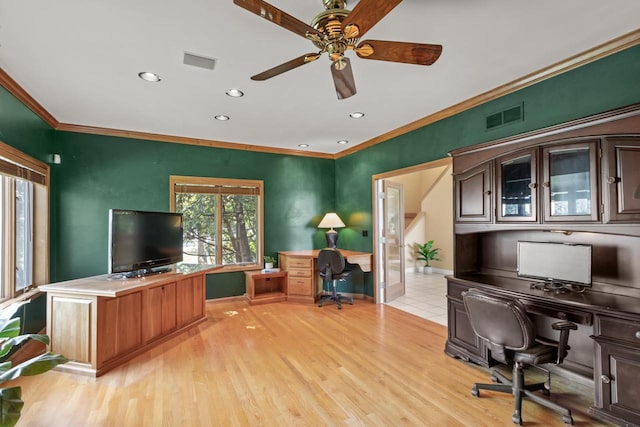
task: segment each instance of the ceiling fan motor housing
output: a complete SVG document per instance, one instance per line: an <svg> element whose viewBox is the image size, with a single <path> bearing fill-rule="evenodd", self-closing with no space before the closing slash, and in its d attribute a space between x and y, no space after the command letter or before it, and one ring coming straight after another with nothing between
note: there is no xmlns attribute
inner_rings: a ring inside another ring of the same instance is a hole
<svg viewBox="0 0 640 427"><path fill-rule="evenodd" d="M315 46L322 50L327 52L332 60L339 59L346 50L355 46L358 42L358 38L346 38L343 33L341 27L343 20L352 12L343 8L346 4L346 1L330 0L324 0L326 10L318 14L311 22L311 26L321 32L324 36L320 39L311 39ZM327 5L333 6L331 9Z"/></svg>

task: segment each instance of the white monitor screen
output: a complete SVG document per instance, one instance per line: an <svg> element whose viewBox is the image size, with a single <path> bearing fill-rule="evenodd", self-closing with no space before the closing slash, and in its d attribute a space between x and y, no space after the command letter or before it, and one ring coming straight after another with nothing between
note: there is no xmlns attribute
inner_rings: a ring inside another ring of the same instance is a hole
<svg viewBox="0 0 640 427"><path fill-rule="evenodd" d="M546 281L563 282L585 285L591 285L592 245L556 243L517 241L517 271L519 276L542 279Z"/></svg>

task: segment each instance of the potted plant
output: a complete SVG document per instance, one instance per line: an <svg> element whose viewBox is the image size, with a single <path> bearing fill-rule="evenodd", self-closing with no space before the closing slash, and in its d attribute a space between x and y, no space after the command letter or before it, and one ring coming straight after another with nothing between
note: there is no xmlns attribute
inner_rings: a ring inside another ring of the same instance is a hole
<svg viewBox="0 0 640 427"><path fill-rule="evenodd" d="M432 273L432 267L430 264L431 261L439 261L440 259L436 257L440 249L441 248L433 248L434 240L430 240L423 244L416 243L416 251L418 255L416 260L424 261L425 265L424 268L424 272L429 274Z"/></svg>
<svg viewBox="0 0 640 427"><path fill-rule="evenodd" d="M48 352L27 360L13 367L11 361L5 359L13 347L23 343L30 339L36 340L48 345L50 341L48 335L34 334L19 335L21 328L21 317L13 317L19 308L30 301L22 301L8 306L0 311L0 361L0 383L10 381L19 377L37 375L48 371L60 364L66 363L68 359L61 355ZM5 426L13 426L17 423L24 403L21 399L21 386L14 386L0 389L0 411L1 416L0 425Z"/></svg>
<svg viewBox="0 0 640 427"><path fill-rule="evenodd" d="M266 269L273 269L277 262L275 258L270 256L264 256L265 268Z"/></svg>

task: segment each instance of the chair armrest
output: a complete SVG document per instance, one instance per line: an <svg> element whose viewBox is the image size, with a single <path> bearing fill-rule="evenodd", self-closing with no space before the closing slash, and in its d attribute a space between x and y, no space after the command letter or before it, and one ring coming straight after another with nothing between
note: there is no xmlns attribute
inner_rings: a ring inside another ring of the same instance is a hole
<svg viewBox="0 0 640 427"><path fill-rule="evenodd" d="M564 320L553 323L551 326L553 330L560 330L560 337L558 343L557 357L556 364L561 364L563 360L567 355L569 334L570 330L576 330L578 329L577 325L571 322Z"/></svg>

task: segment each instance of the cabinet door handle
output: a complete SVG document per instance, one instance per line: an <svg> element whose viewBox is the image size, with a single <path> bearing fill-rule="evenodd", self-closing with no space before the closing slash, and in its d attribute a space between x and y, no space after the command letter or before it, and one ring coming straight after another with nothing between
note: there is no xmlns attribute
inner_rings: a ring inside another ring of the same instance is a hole
<svg viewBox="0 0 640 427"><path fill-rule="evenodd" d="M608 183L613 184L619 182L620 179L617 177L608 177L607 180Z"/></svg>
<svg viewBox="0 0 640 427"><path fill-rule="evenodd" d="M610 382L610 378L606 375L601 375L601 379L602 383L609 384Z"/></svg>
<svg viewBox="0 0 640 427"><path fill-rule="evenodd" d="M528 186L529 189L535 189L537 186L537 184L535 183L529 183Z"/></svg>

